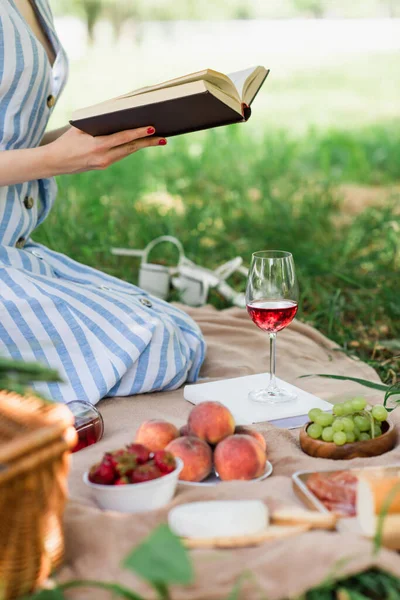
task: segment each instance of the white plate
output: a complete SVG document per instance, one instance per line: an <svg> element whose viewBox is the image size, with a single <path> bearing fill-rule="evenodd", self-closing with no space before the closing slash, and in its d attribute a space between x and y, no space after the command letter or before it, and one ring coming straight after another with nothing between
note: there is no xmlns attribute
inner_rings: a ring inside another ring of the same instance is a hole
<svg viewBox="0 0 400 600"><path fill-rule="evenodd" d="M198 482L194 482L179 480L179 485L194 486L213 486L222 482L215 472L212 472L207 478L202 481ZM260 477L250 480L243 480L243 483L251 483L261 481L265 479L271 475L273 470L272 464L268 461L266 461L265 471Z"/></svg>

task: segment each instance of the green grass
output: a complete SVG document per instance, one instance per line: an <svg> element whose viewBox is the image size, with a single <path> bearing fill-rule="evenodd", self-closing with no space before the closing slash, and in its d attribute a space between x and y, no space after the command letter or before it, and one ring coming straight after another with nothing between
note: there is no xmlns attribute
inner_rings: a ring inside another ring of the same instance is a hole
<svg viewBox="0 0 400 600"><path fill-rule="evenodd" d="M399 370L398 351L386 349L382 340L400 339L400 303L399 292L400 236L399 196L395 195L378 207L371 207L347 222L337 225L344 209L336 191L339 183L345 181L388 185L400 182L400 123L350 132L330 131L319 134L313 131L298 140L278 131L257 140L249 139L242 125L171 139L167 147L143 151L103 171L59 178L59 196L50 217L34 237L39 241L78 260L135 283L139 260L112 256L109 249L113 246L141 248L157 235L172 234L181 239L188 257L205 266L213 267L240 254L248 265L252 251L269 248L290 250L295 257L301 289L300 318L311 323L342 346L345 352L355 353L376 367L385 383L394 380ZM211 300L218 307L225 306L220 298L212 295ZM244 285L241 278L235 284Z"/></svg>
<svg viewBox="0 0 400 600"><path fill-rule="evenodd" d="M297 600L397 600L400 596L400 579L399 579L388 573L375 569L369 569L369 570L341 580L329 582L309 591Z"/></svg>

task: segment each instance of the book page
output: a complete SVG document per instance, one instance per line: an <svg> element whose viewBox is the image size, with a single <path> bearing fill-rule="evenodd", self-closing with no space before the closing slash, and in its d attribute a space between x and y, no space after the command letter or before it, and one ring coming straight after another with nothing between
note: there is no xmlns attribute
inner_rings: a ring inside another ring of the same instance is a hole
<svg viewBox="0 0 400 600"><path fill-rule="evenodd" d="M126 98L148 93L156 90L169 88L196 81L204 80L212 84L234 99L240 100L230 78L222 73L209 69L200 71L154 85L138 89L119 97L120 98Z"/></svg>
<svg viewBox="0 0 400 600"><path fill-rule="evenodd" d="M178 95L174 87L155 90L146 94L138 95L133 97L127 96L122 96L111 100L74 111L72 115L72 120L79 121L77 120L88 118L99 115L106 114L118 111L175 99L176 98L183 97L207 91L207 84L203 80L187 83L181 85L179 91Z"/></svg>
<svg viewBox="0 0 400 600"><path fill-rule="evenodd" d="M243 102L250 106L251 104L265 80L268 75L269 71L263 67L258 66L253 73L248 76L244 84L242 98L243 98Z"/></svg>
<svg viewBox="0 0 400 600"><path fill-rule="evenodd" d="M253 75L255 76L255 72L258 67L250 67L250 68L228 74L228 76L234 85L238 93L240 99L242 100L244 96L245 87L250 76Z"/></svg>

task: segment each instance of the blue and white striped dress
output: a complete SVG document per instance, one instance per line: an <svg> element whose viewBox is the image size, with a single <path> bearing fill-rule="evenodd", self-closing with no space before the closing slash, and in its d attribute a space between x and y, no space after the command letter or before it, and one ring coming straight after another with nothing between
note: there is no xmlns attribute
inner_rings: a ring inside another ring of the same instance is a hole
<svg viewBox="0 0 400 600"><path fill-rule="evenodd" d="M36 388L55 400L65 402L75 399L86 399L93 403L106 396L127 395L159 390L175 389L186 381L195 381L204 358L205 346L200 330L190 317L176 308L144 292L139 288L77 262L32 241L31 234L47 216L56 198L56 184L53 178L0 187L0 355L28 361L38 361L57 369L64 383L40 384ZM55 64L51 66L45 50L20 14L13 0L0 0L0 151L37 147L43 137L54 103L63 89L67 74L67 59L55 31L48 0L36 0L37 9L56 54Z"/></svg>

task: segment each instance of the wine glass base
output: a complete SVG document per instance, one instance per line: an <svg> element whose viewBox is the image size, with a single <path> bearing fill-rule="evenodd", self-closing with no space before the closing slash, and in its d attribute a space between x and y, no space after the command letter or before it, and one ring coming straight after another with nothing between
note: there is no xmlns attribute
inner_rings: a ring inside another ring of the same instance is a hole
<svg viewBox="0 0 400 600"><path fill-rule="evenodd" d="M251 391L248 395L249 400L256 402L262 403L273 404L277 404L287 402L292 402L297 400L297 396L295 393L291 393L285 390L282 390L278 388L274 388L272 389L263 389L255 390Z"/></svg>

